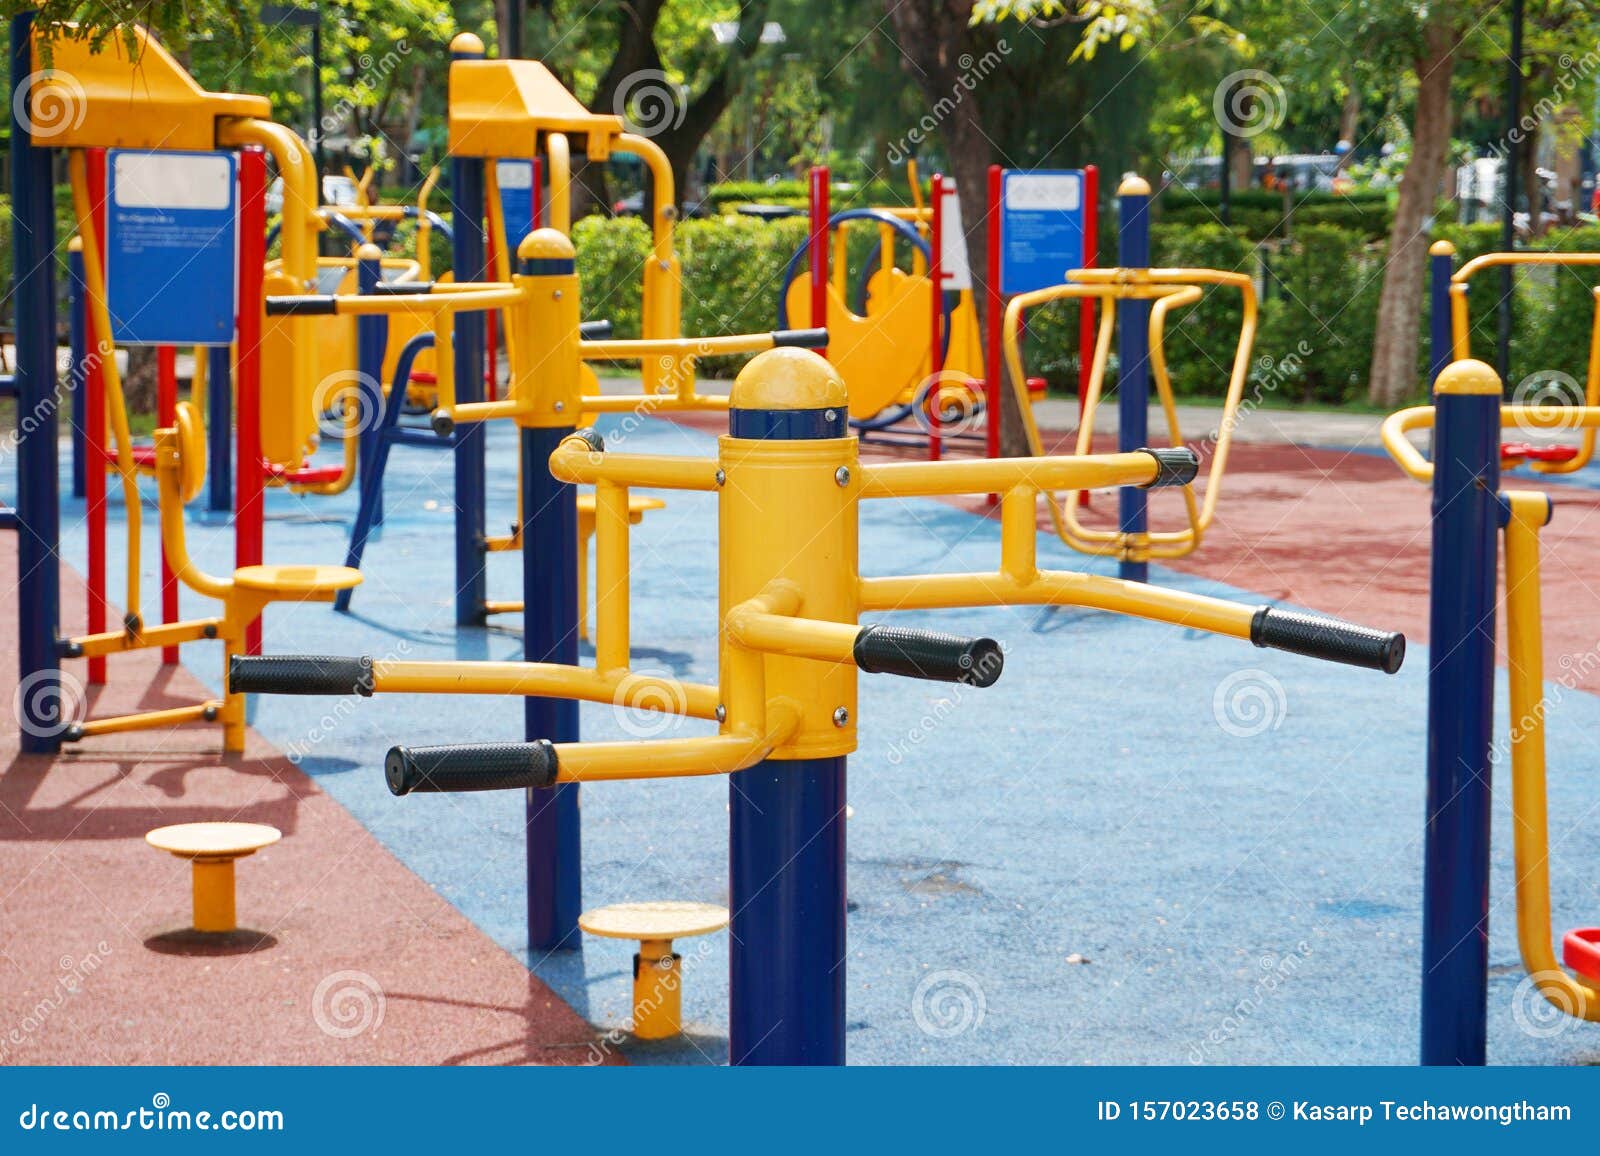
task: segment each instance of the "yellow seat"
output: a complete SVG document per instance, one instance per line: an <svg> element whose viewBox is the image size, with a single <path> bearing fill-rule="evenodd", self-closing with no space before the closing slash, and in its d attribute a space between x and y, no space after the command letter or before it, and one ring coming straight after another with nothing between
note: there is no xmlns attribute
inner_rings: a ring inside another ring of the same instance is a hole
<svg viewBox="0 0 1600 1156"><path fill-rule="evenodd" d="M144 838L152 847L191 861L193 889L193 926L196 931L222 933L236 930L234 861L279 841L282 832L271 826L262 824L218 821L165 826L148 832Z"/></svg>
<svg viewBox="0 0 1600 1156"><path fill-rule="evenodd" d="M666 1039L681 1032L681 958L672 952L672 939L710 934L727 926L730 917L727 909L719 905L684 901L653 901L610 905L583 913L577 922L582 930L597 937L639 940L641 950L634 955L632 1031L640 1039Z"/></svg>
<svg viewBox="0 0 1600 1156"><path fill-rule="evenodd" d="M362 581L360 572L352 568L334 565L254 565L235 570L234 583L242 589L300 598L327 598L337 591L357 586Z"/></svg>

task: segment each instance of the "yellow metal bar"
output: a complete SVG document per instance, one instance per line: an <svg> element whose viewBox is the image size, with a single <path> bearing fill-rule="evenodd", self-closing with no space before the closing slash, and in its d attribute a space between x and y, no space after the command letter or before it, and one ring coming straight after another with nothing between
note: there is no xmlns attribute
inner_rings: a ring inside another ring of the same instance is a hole
<svg viewBox="0 0 1600 1156"><path fill-rule="evenodd" d="M429 171L419 192L417 204L418 211L416 230L416 258L420 267L419 278L423 280L431 280L431 244L432 222L428 215L427 204L439 176L439 169L436 164Z"/></svg>
<svg viewBox="0 0 1600 1156"><path fill-rule="evenodd" d="M214 618L149 626L133 637L122 631L107 632L72 638L69 642L86 658L179 644L218 637L223 627L223 619Z"/></svg>
<svg viewBox="0 0 1600 1156"><path fill-rule="evenodd" d="M546 148L549 171L549 226L566 235L571 235L571 169L569 141L565 133L551 132L546 134Z"/></svg>
<svg viewBox="0 0 1600 1156"><path fill-rule="evenodd" d="M196 858L192 860L193 927L197 932L230 932L236 929L234 857Z"/></svg>
<svg viewBox="0 0 1600 1156"><path fill-rule="evenodd" d="M1021 583L999 572L863 578L860 585L861 610L941 609L1004 605L1076 605L1159 621L1249 640L1252 620L1258 608L1121 579L1068 571L1041 571L1033 582Z"/></svg>
<svg viewBox="0 0 1600 1156"><path fill-rule="evenodd" d="M86 738L115 733L154 729L202 721L214 721L224 707L222 701L212 700L202 704L155 711L87 720L81 724L81 735Z"/></svg>
<svg viewBox="0 0 1600 1156"><path fill-rule="evenodd" d="M1379 430L1383 445L1402 470L1417 481L1427 483L1433 479L1433 467L1404 435L1408 431L1433 427L1435 418L1433 406L1420 406L1400 410L1386 418ZM1578 430L1600 430L1600 406L1538 406L1502 405L1500 428Z"/></svg>
<svg viewBox="0 0 1600 1156"><path fill-rule="evenodd" d="M349 316L398 314L402 313L435 314L441 312L484 311L517 304L522 300L523 294L514 287L483 288L478 286L458 286L453 289L447 284L428 294L342 294L333 296L335 314Z"/></svg>
<svg viewBox="0 0 1600 1156"><path fill-rule="evenodd" d="M516 417L528 411L528 406L516 399L509 398L493 402L462 403L448 408L441 406L434 412L446 414L457 424L486 421Z"/></svg>
<svg viewBox="0 0 1600 1156"><path fill-rule="evenodd" d="M670 160L660 146L650 138L630 133L621 133L616 140L615 151L630 153L639 157L651 174L653 201L655 208L655 216L651 223L652 233L652 258L659 262L671 262L673 255L672 231L676 208L675 184ZM662 330L649 335L666 336L668 331Z"/></svg>
<svg viewBox="0 0 1600 1156"><path fill-rule="evenodd" d="M1470 359L1470 345L1467 287L1464 283L1452 283L1449 288L1452 334L1452 361L1458 361Z"/></svg>
<svg viewBox="0 0 1600 1156"><path fill-rule="evenodd" d="M1465 285L1478 272L1493 267L1526 265L1537 266L1600 266L1600 252L1517 251L1481 254L1463 264L1452 276L1452 282Z"/></svg>
<svg viewBox="0 0 1600 1156"><path fill-rule="evenodd" d="M1595 311L1591 327L1591 337L1585 389L1585 406L1590 407L1600 406L1600 286L1592 290ZM1575 472L1585 467L1593 458L1596 445L1596 428L1589 427L1584 430L1577 455L1568 461L1533 461L1528 464L1534 472L1544 474L1565 474Z"/></svg>
<svg viewBox="0 0 1600 1156"><path fill-rule="evenodd" d="M595 510L596 571L595 576L595 630L596 666L603 671L625 669L629 661L630 646L629 595L629 497L627 488L613 481L602 480L595 487ZM580 543L580 549L587 550L587 543Z"/></svg>
<svg viewBox="0 0 1600 1156"><path fill-rule="evenodd" d="M606 671L548 663L477 661L375 661L373 668L374 693L480 694L569 698L636 709L663 710L663 704L670 704L670 712L696 718L714 719L721 695L717 687L625 670Z"/></svg>
<svg viewBox="0 0 1600 1156"><path fill-rule="evenodd" d="M773 348L773 339L770 333L690 338L662 338L583 341L580 348L584 360L612 360L625 361L660 356L682 356L697 357L760 352Z"/></svg>
<svg viewBox="0 0 1600 1156"><path fill-rule="evenodd" d="M106 352L101 361L105 405L114 442L114 458L124 497L127 545L125 610L137 620L141 609L140 573L141 569L142 511L125 398L112 337L113 331L105 295L105 278L88 191L86 160L81 148L69 152L69 178L78 234L81 239L87 307L101 348Z"/></svg>
<svg viewBox="0 0 1600 1156"><path fill-rule="evenodd" d="M645 394L641 395L616 395L586 396L583 400L584 411L591 413L615 413L638 412L646 414L657 412L677 412L691 409L711 411L729 408L731 403L728 395L709 395L691 394L688 398L667 394Z"/></svg>
<svg viewBox="0 0 1600 1156"><path fill-rule="evenodd" d="M990 493L1003 493L1022 484L1038 490L1086 489L1103 486L1144 485L1156 479L1157 461L1151 454L1138 453L1087 455L1058 455L1043 457L940 462L914 462L864 463L861 467L860 497L865 498L892 498Z"/></svg>
<svg viewBox="0 0 1600 1156"><path fill-rule="evenodd" d="M651 778L700 776L733 773L758 763L795 732L799 721L798 711L784 699L769 705L767 726L758 731L739 731L711 737L644 741L555 744L559 765L557 783L628 780Z"/></svg>
<svg viewBox="0 0 1600 1156"><path fill-rule="evenodd" d="M227 146L260 145L271 155L283 181L283 197L281 239L284 271L305 287L314 286L316 259L315 236L326 227L316 214L320 199L314 160L303 142L292 130L269 121L247 118L226 118L218 121L217 144Z"/></svg>
<svg viewBox="0 0 1600 1156"><path fill-rule="evenodd" d="M858 625L794 617L782 614L765 613L738 606L729 614L725 624L735 642L752 650L792 657L854 665L854 643L861 629Z"/></svg>
<svg viewBox="0 0 1600 1156"><path fill-rule="evenodd" d="M505 613L521 613L524 609L525 603L520 600L486 600L484 604L485 613L491 615Z"/></svg>
<svg viewBox="0 0 1600 1156"><path fill-rule="evenodd" d="M1551 917L1544 724L1547 705L1543 693L1542 614L1540 591L1539 530L1549 517L1549 498L1541 493L1505 492L1512 514L1505 531L1506 552L1505 579L1512 748L1513 830L1518 939L1523 964L1540 993L1564 1014L1600 1023L1600 991L1584 980L1572 977L1560 965L1554 952Z"/></svg>
<svg viewBox="0 0 1600 1156"><path fill-rule="evenodd" d="M613 481L630 487L684 490L715 491L719 486L719 469L716 460L654 455L596 453L582 439L570 438L563 441L550 456L549 464L552 475L558 480L577 484L597 484L602 481Z"/></svg>
<svg viewBox="0 0 1600 1156"><path fill-rule="evenodd" d="M169 428L156 431L159 518L162 544L168 564L177 580L202 594L227 603L235 589L232 579L213 576L201 570L193 561L187 548L179 468L179 441L176 429Z"/></svg>

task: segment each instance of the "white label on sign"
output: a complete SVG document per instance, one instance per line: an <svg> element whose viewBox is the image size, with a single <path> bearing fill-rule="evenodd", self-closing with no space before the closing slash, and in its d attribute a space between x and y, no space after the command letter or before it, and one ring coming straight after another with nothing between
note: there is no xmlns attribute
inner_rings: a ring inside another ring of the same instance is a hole
<svg viewBox="0 0 1600 1156"><path fill-rule="evenodd" d="M232 206L231 166L226 155L189 155L168 153L120 152L114 155L114 185L116 207L130 208L224 210Z"/></svg>
<svg viewBox="0 0 1600 1156"><path fill-rule="evenodd" d="M501 190L526 190L532 188L533 166L530 161L512 160L501 160L497 162L496 173L498 184Z"/></svg>
<svg viewBox="0 0 1600 1156"><path fill-rule="evenodd" d="M1005 186L1005 197L1009 208L1022 211L1078 211L1081 203L1081 178L1075 173L1017 175L1009 177Z"/></svg>
<svg viewBox="0 0 1600 1156"><path fill-rule="evenodd" d="M958 194L952 182L942 193L940 263L944 290L955 291L971 290L972 282L965 232L963 226Z"/></svg>

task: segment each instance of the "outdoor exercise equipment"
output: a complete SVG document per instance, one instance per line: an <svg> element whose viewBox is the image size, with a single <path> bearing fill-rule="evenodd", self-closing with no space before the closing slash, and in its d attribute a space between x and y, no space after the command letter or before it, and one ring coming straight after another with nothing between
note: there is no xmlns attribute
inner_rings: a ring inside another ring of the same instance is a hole
<svg viewBox="0 0 1600 1156"><path fill-rule="evenodd" d="M145 840L153 847L192 863L193 930L206 933L228 933L237 930L234 861L280 841L281 833L277 828L263 824L221 821L188 823L161 827L146 833Z"/></svg>
<svg viewBox="0 0 1600 1156"><path fill-rule="evenodd" d="M1406 474L1432 487L1432 537L1426 839L1425 843L1421 1060L1425 1064L1484 1064L1486 1056L1491 767L1496 618L1503 606L1508 643L1513 831L1518 942L1523 964L1536 988L1553 1006L1574 1017L1600 1023L1600 928L1574 929L1564 939L1565 972L1554 956L1550 901L1539 533L1554 511L1548 494L1500 488L1501 429L1583 429L1589 439L1600 425L1600 406L1558 407L1503 405L1499 374L1481 361L1465 359L1443 365L1434 384L1434 405L1401 410L1384 420L1384 446ZM1425 459L1406 434L1432 430L1432 461ZM1499 533L1505 536L1505 594L1496 595Z"/></svg>
<svg viewBox="0 0 1600 1156"><path fill-rule="evenodd" d="M594 485L598 501L595 666L579 667L575 647L526 646L528 662L410 662L318 656L240 657L229 668L233 690L291 694L462 693L526 695L529 708L575 710L577 699L633 706L718 722L715 736L624 742L582 742L529 730L529 742L392 749L384 766L393 793L525 789L534 806L587 781L740 773L730 785L731 1052L734 1063L841 1063L844 1055L844 897L845 757L857 747L857 670L984 686L1000 677L1003 653L995 641L859 621L863 612L1007 605L1076 605L1164 621L1319 658L1393 672L1403 660L1403 637L1312 614L1240 604L1098 575L1038 569L1036 517L1039 493L1090 486L1182 484L1198 466L1192 451L1178 447L1121 454L943 462L864 463L848 426L846 384L824 359L802 349L774 349L752 359L731 388L728 429L713 459L611 453L596 431L546 428L549 438L525 440L526 476L544 451L549 473L548 505L572 509L576 484ZM719 508L719 665L715 686L644 674L630 669L628 496L634 486L715 493ZM861 576L857 521L863 500L1002 493L1000 564L982 573ZM574 374L542 374L536 412L570 412L580 404ZM530 589L529 621L572 621L570 585Z"/></svg>
<svg viewBox="0 0 1600 1156"><path fill-rule="evenodd" d="M518 425L520 441L520 525L513 537L523 552L524 650L533 661L576 665L578 652L578 521L576 493L551 475L548 458L585 413L642 413L728 409L729 396L696 393L693 362L700 357L822 343L827 334L814 330L699 338L585 341L575 254L570 238L549 227L529 234L519 246L517 271L509 281L392 285L382 292L355 296L307 295L267 299L268 315L350 315L368 318L407 312L433 317L436 329L453 318L457 357L453 382L441 381L441 403L431 419L435 434L453 439L458 467L456 500L458 620L482 622L490 607L484 595L483 559L489 547L483 528L481 424L508 418ZM530 936L536 946L557 947L574 932L579 911L576 792L568 790L551 799L529 799L528 816ZM466 349L465 326L493 308L504 312L513 356L507 398L483 401L477 356ZM674 392L642 395L585 395L584 360L648 360L658 364ZM525 711L529 738L577 739L576 703L529 697ZM359 566L381 485L382 449L362 495L347 565ZM476 165L458 159L456 196L477 205ZM610 511L596 492L597 527L616 515L631 520L629 504ZM597 586L597 618L627 590ZM466 483L461 474L463 446L479 445ZM456 237L483 236L457 219ZM458 253L457 268L474 266Z"/></svg>
<svg viewBox="0 0 1600 1156"><path fill-rule="evenodd" d="M1196 497L1192 483L1182 486L1187 525L1179 530L1149 530L1146 495L1122 490L1117 530L1087 528L1077 516L1078 494L1052 495L1048 506L1057 534L1067 546L1084 553L1118 557L1123 578L1145 580L1150 559L1181 557L1197 549L1214 518L1250 364L1257 319L1257 299L1250 275L1210 269L1150 268L1148 241L1149 184L1134 176L1118 189L1120 205L1119 256L1123 268L1071 270L1065 283L1019 293L1005 307L1002 350L1032 454L1045 452L1024 381L1019 335L1025 311L1058 300L1099 301L1100 320L1081 400L1075 454L1090 454L1114 333L1118 339L1119 447L1124 451L1148 441L1149 388L1152 378L1166 420L1169 445L1182 446L1184 441L1167 365L1164 340L1169 312L1201 301L1208 285L1238 290L1242 304L1242 321L1206 472L1203 498Z"/></svg>
<svg viewBox="0 0 1600 1156"><path fill-rule="evenodd" d="M906 169L913 200L912 207L861 207L830 213L830 173L826 165L811 168L809 183L810 232L805 243L789 258L778 294L778 326L783 329L796 322L825 326L830 333L827 354L849 386L851 425L860 432L897 435L881 440L898 441L912 431L898 425L912 418L923 437L934 437L937 425L969 425L981 410L983 362L954 184L937 174L931 179L930 198L924 203L914 160ZM849 274L849 224L870 224L877 232L876 246L852 285ZM911 267L898 266L897 249L910 249ZM951 429L943 437L974 437Z"/></svg>
<svg viewBox="0 0 1600 1156"><path fill-rule="evenodd" d="M1431 340L1430 377L1434 382L1449 364L1471 358L1468 292L1473 276L1488 269L1524 266L1545 267L1600 267L1600 253L1529 251L1483 253L1455 269L1455 245L1444 239L1430 245L1430 278ZM1549 442L1505 441L1501 446L1501 468L1509 470L1525 464L1537 474L1564 474L1579 471L1593 459L1596 442L1596 429L1584 426L1578 446ZM1600 406L1600 286L1591 290L1595 305L1582 407ZM1580 428L1577 422L1564 428Z"/></svg>
<svg viewBox="0 0 1600 1156"><path fill-rule="evenodd" d="M70 726L62 706L74 699L58 667L63 655L89 657L91 682L103 678L103 659L110 653L215 636L242 650L257 646L259 608L272 600L333 593L315 581L306 591L287 569L261 568L262 455L260 440L261 396L261 291L265 226L265 153L271 153L284 174L286 211L297 205L310 217L310 166L295 135L265 119L271 109L264 98L202 90L161 46L136 27L131 55L120 34L108 37L104 52L90 53L88 42L58 38L48 70L35 43L33 18L24 14L11 23L13 204L18 344L17 397L25 428L18 450L20 668L26 692L20 698L24 750L52 752L66 736L205 718L222 721L229 750L242 742L243 718L231 700ZM165 462L158 443L163 541L175 577L225 601L223 618L146 628L141 613L139 560L142 520L138 478L117 369L105 258L124 222L107 220L104 210L106 149L117 150L152 179L143 189L160 203L121 206L118 215L171 230L150 239L144 268L163 277L156 293L144 285L145 305L168 319L203 315L214 331L207 398L219 437L233 424L219 404L238 392L234 577L218 580L196 572L182 555L182 502L195 496L205 472L198 414L191 409L171 428ZM54 301L55 233L52 156L55 148L67 149L81 249L84 357L68 380L85 388L90 597L87 636L61 639ZM128 564L123 629L106 631L104 459L113 453L128 523ZM313 232L310 227L284 231L285 267L310 269ZM168 270L208 268L219 281L200 294ZM177 171L209 173L210 183L200 190L172 178ZM230 384L227 345L237 345ZM217 173L237 165L237 183ZM200 226L214 216L224 225Z"/></svg>
<svg viewBox="0 0 1600 1156"><path fill-rule="evenodd" d="M609 905L581 914L578 925L586 933L600 937L638 940L640 947L633 957L632 1033L639 1039L667 1039L681 1032L682 969L680 957L673 952L672 940L713 933L726 927L731 917L727 908L714 904L679 901L657 901Z"/></svg>

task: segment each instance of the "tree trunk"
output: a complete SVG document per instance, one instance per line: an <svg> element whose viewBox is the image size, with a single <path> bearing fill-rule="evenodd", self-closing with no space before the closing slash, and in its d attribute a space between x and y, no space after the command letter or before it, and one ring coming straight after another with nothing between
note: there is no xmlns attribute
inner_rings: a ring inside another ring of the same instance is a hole
<svg viewBox="0 0 1600 1156"><path fill-rule="evenodd" d="M1231 188L1235 191L1247 190L1253 187L1255 174L1254 169L1254 154L1251 139L1224 132L1223 137L1227 150Z"/></svg>
<svg viewBox="0 0 1600 1156"><path fill-rule="evenodd" d="M987 215L999 207L988 205L988 170L993 160L992 133L986 132L980 110L980 83L969 74L973 61L982 58L990 46L971 29L972 0L884 0L904 60L903 67L914 78L930 110L948 110L938 123L961 204L972 283L972 293L979 324L981 341L987 341ZM1008 456L1026 456L1029 451L1014 391L1001 385L1001 452Z"/></svg>
<svg viewBox="0 0 1600 1156"><path fill-rule="evenodd" d="M155 346L130 345L125 347L127 352L127 368L123 383L125 405L130 414L154 414L157 409L158 377L158 363Z"/></svg>
<svg viewBox="0 0 1600 1156"><path fill-rule="evenodd" d="M1460 40L1453 9L1445 4L1434 8L1425 31L1423 51L1415 66L1419 81L1412 133L1412 151L1401 183L1379 304L1369 382L1369 401L1389 409L1409 399L1419 387L1418 343L1428 241L1423 224L1431 216L1443 172L1451 129L1450 92L1455 56Z"/></svg>

